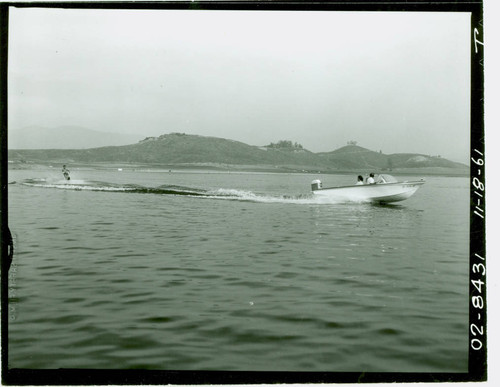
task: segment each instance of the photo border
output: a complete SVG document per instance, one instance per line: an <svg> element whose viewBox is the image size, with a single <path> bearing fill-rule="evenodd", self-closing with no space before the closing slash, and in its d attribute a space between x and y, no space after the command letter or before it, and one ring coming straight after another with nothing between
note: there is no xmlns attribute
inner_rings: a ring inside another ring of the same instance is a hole
<svg viewBox="0 0 500 387"><path fill-rule="evenodd" d="M386 1L378 3L366 0L351 1L320 1L316 2L294 1L136 1L38 2L5 2L0 4L0 137L1 259L1 331L2 383L13 385L88 385L115 384L121 385L206 384L320 383L463 382L487 380L487 366L486 297L485 196L484 87L484 75L483 2L462 0L433 2L418 0L410 3L403 1ZM470 154L471 160L470 179L469 312L469 354L468 373L419 373L333 372L183 371L123 370L60 369L56 370L8 369L8 323L9 319L8 284L9 255L12 251L8 239L8 140L8 115L7 84L9 13L10 7L25 8L164 10L248 10L271 11L275 10L296 11L361 11L410 12L471 12L470 42L471 46L471 87Z"/></svg>

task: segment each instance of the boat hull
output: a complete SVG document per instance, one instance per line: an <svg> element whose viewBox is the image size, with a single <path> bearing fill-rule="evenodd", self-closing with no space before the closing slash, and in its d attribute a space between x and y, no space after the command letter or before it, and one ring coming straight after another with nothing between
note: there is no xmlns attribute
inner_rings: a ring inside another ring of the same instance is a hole
<svg viewBox="0 0 500 387"><path fill-rule="evenodd" d="M413 195L425 181L411 181L409 182L403 182L379 184L362 185L328 188L321 188L313 191L314 195L318 196L319 198L334 202L345 202L343 201L360 202L389 203L401 201L407 199Z"/></svg>

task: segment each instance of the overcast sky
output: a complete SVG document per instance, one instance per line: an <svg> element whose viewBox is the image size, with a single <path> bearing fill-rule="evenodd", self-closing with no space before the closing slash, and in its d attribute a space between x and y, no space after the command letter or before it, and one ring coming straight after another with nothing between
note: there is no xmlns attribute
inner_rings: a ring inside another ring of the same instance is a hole
<svg viewBox="0 0 500 387"><path fill-rule="evenodd" d="M457 161L468 162L470 135L470 13L230 11L17 9L11 7L9 38L9 126L10 132L32 125L52 127L74 125L107 132L138 133L145 137L177 132L227 138L253 145L264 145L284 139L298 142L313 152L333 150L354 139L361 146L386 153L411 152L442 156Z"/></svg>

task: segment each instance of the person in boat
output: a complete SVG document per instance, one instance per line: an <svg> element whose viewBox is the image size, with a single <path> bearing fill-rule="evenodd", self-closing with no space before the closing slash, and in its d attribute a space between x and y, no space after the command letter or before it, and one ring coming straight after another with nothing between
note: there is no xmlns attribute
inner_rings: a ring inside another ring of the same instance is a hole
<svg viewBox="0 0 500 387"><path fill-rule="evenodd" d="M356 185L362 185L364 184L364 180L362 176L360 175L358 175L357 181Z"/></svg>
<svg viewBox="0 0 500 387"><path fill-rule="evenodd" d="M375 184L374 175L373 173L370 173L369 177L368 177L366 182L368 183L366 184Z"/></svg>
<svg viewBox="0 0 500 387"><path fill-rule="evenodd" d="M66 168L66 165L63 165L62 172L65 179L66 180L70 180L70 174L69 176L70 171Z"/></svg>

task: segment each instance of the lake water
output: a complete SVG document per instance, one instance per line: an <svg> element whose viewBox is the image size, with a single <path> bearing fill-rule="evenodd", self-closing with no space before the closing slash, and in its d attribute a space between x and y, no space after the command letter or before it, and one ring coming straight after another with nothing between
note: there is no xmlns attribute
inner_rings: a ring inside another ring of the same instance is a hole
<svg viewBox="0 0 500 387"><path fill-rule="evenodd" d="M426 177L427 183L409 200L386 206L357 203L320 203L310 195L310 182L319 176L312 174L283 174L129 170L73 170L71 184L62 183L60 173L48 168L9 171L9 225L15 241L15 258L9 274L9 367L44 369L67 368L194 370L373 372L468 372L468 292L469 190L467 177ZM352 184L356 176L328 175L320 176L326 186ZM407 176L398 176L398 180L413 180Z"/></svg>

